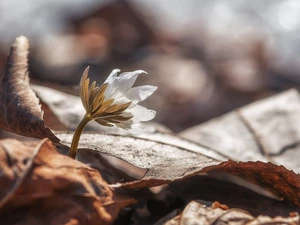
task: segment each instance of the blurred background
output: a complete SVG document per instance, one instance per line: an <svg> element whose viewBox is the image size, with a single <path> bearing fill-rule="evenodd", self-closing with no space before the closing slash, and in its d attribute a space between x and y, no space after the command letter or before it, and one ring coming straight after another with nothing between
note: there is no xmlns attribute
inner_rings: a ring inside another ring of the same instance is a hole
<svg viewBox="0 0 300 225"><path fill-rule="evenodd" d="M177 0L63 0L0 0L0 72L3 73L7 53L15 38L20 35L28 36L31 44L30 57L30 76L32 82L62 90L77 95L79 81L85 68L90 65L90 78L100 83L104 81L112 69L118 68L124 71L143 69L149 74L138 78L137 84L149 84L159 86L158 91L143 104L157 111L156 121L165 125L176 133L259 99L293 87L299 88L300 81L300 1L296 0L209 0L191 0L187 1Z"/></svg>

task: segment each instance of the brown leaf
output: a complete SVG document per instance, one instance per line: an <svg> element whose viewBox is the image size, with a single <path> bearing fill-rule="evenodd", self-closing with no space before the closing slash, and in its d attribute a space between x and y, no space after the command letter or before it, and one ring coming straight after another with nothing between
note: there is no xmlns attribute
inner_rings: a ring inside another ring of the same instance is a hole
<svg viewBox="0 0 300 225"><path fill-rule="evenodd" d="M245 225L243 224L252 225L257 225L270 224L268 225L277 224L295 225L299 224L300 219L298 214L287 218L279 217L272 218L267 216L259 216L255 218L246 211L239 209L231 209L225 210L220 207L210 206L212 207L207 207L201 204L196 201L192 201L187 205L182 213L174 218L165 223L165 225L191 225L189 224L198 225L221 225L225 224L232 225Z"/></svg>
<svg viewBox="0 0 300 225"><path fill-rule="evenodd" d="M79 162L58 153L55 148L49 140L45 139L39 142L25 143L10 139L0 141L0 164L2 172L0 176L0 221L4 224L85 224L110 224L116 217L121 209L127 205L134 202L132 199L120 196L110 190L107 184L97 171Z"/></svg>
<svg viewBox="0 0 300 225"><path fill-rule="evenodd" d="M25 136L39 138L49 137L54 143L59 141L57 137L53 134L49 128L45 127L43 118L43 113L39 104L39 100L29 86L28 67L28 54L29 44L27 38L23 36L19 36L11 47L7 60L6 69L0 84L1 87L0 92L1 99L0 100L0 128L4 130Z"/></svg>
<svg viewBox="0 0 300 225"><path fill-rule="evenodd" d="M283 165L293 170L298 173L300 172L300 165L299 161L300 153L300 122L299 118L300 112L300 100L299 93L295 90L290 90L283 93L267 99L256 102L247 106L216 119L214 119L208 122L191 128L181 133L183 137L214 150L216 152L233 160L242 161L270 161L276 164Z"/></svg>
<svg viewBox="0 0 300 225"><path fill-rule="evenodd" d="M84 155L94 151L98 151L104 154L111 155L121 159L139 168L146 169L146 172L142 179L125 183L113 185L113 187L134 188L138 188L149 187L169 183L176 180L215 170L225 172L240 177L265 189L271 192L277 196L296 205L300 206L300 176L282 166L277 166L271 163L257 162L243 162L227 161L223 162L203 155L197 152L192 148L184 148L160 142L133 137L124 136L86 133L82 134L79 146L78 159L84 158ZM63 144L70 146L73 134L61 133L56 135L61 139Z"/></svg>
<svg viewBox="0 0 300 225"><path fill-rule="evenodd" d="M181 178L198 170L197 169L220 164L221 162L200 154L197 152L188 148L185 149L174 145L166 144L162 142L155 141L134 137L117 135L90 133L83 133L80 138L78 154L78 159L84 158L85 152L96 151L119 158L137 167L148 170L144 178L151 179L158 179L158 184L166 183L175 179ZM71 133L55 133L61 139L61 143L65 145L70 146L73 134ZM149 138L152 135L148 134ZM152 186L156 185L154 182Z"/></svg>

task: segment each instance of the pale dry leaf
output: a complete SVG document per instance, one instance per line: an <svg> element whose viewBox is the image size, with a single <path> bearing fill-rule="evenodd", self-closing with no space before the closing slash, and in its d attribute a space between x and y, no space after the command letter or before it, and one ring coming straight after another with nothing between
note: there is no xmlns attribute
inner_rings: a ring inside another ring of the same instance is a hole
<svg viewBox="0 0 300 225"><path fill-rule="evenodd" d="M300 172L300 162L298 159L300 156L300 122L299 118L300 112L300 98L299 93L295 90L290 90L275 96L261 100L225 115L188 129L180 133L182 137L215 150L216 152L233 160L242 161L255 161L257 160L266 162L270 161L276 164L282 165L296 172Z"/></svg>
<svg viewBox="0 0 300 225"><path fill-rule="evenodd" d="M123 197L113 192L102 178L98 171L68 157L58 153L51 141L45 139L39 142L25 143L15 140L7 139L0 142L0 168L3 172L0 176L0 218L1 224L64 224L68 223L93 225L99 224L111 224L118 214L121 209L135 201L131 198Z"/></svg>
<svg viewBox="0 0 300 225"><path fill-rule="evenodd" d="M147 170L142 179L125 183L113 185L113 187L132 188L137 188L150 187L168 183L198 174L216 170L234 175L257 185L279 197L293 204L300 206L300 176L282 166L277 166L271 163L257 162L249 162L221 161L203 155L190 149L155 141L134 137L116 135L84 133L81 137L78 154L78 159L83 158L85 154L96 151L119 158L139 168ZM56 135L61 139L61 143L65 145L70 146L72 135L71 133L61 133Z"/></svg>
<svg viewBox="0 0 300 225"><path fill-rule="evenodd" d="M0 87L0 129L15 133L20 135L37 138L43 138L47 137L56 143L60 140L53 134L49 128L45 126L43 118L43 113L39 104L39 100L29 86L28 67L28 63L29 43L27 38L23 36L19 36L11 47L7 60L5 72L1 80Z"/></svg>
<svg viewBox="0 0 300 225"><path fill-rule="evenodd" d="M31 85L31 88L34 90L41 101L48 106L51 111L57 116L58 122L64 125L69 130L75 130L83 117L85 113L85 109L83 107L81 102L80 97L62 92L54 89L42 86L36 85ZM87 126L88 129L92 129L96 127L102 127L96 124L90 123ZM51 96L51 98L48 97Z"/></svg>

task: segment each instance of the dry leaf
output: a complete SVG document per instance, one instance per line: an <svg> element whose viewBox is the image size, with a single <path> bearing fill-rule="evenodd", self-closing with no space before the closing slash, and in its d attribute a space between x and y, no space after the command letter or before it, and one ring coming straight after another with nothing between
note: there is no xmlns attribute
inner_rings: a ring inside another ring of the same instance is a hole
<svg viewBox="0 0 300 225"><path fill-rule="evenodd" d="M70 130L75 130L83 117L85 113L85 110L82 105L80 97L66 93L46 87L35 85L31 85L31 87L36 93L43 103L45 103L49 108L57 117L60 123L66 126ZM101 127L98 124L97 127ZM51 98L48 97L51 96ZM88 125L91 126L93 125Z"/></svg>
<svg viewBox="0 0 300 225"><path fill-rule="evenodd" d="M79 162L58 153L55 148L49 140L45 139L39 142L27 143L23 143L16 140L7 139L0 142L0 166L2 172L0 176L0 218L1 224L29 224L27 225L42 224L110 224L116 217L121 209L127 205L134 202L133 200L113 193L97 171Z"/></svg>
<svg viewBox="0 0 300 225"><path fill-rule="evenodd" d="M172 145L150 140L142 139L135 137L130 137L114 135L96 134L86 133L81 136L79 147L78 158L84 158L84 155L96 151L119 158L139 168L146 169L144 177L140 180L115 185L112 187L135 188L149 187L169 183L173 181L209 171L216 170L228 173L240 177L257 185L271 192L277 196L296 205L300 206L300 176L286 169L282 166L277 166L271 163L257 162L240 162L228 161L222 162L192 151L191 149L186 149ZM57 135L65 145L70 146L72 138L72 134L62 133Z"/></svg>
<svg viewBox="0 0 300 225"><path fill-rule="evenodd" d="M239 209L231 209L225 210L221 208L214 205L210 207L207 207L201 204L196 201L192 201L187 205L182 213L174 218L165 223L165 225L201 225L221 225L225 224L232 225L267 225L265 224L271 225L282 224L291 225L295 225L300 224L300 219L298 214L287 218L279 217L271 218L267 216L259 216L255 218L246 211Z"/></svg>
<svg viewBox="0 0 300 225"><path fill-rule="evenodd" d="M189 129L181 133L183 137L212 149L216 152L233 160L242 161L270 161L276 164L282 165L297 172L300 172L300 161L298 160L300 156L300 122L299 118L300 112L300 100L299 93L295 90L290 90L283 93L267 99L256 102L247 106L216 119Z"/></svg>
<svg viewBox="0 0 300 225"><path fill-rule="evenodd" d="M39 100L29 86L28 67L28 54L29 44L27 38L23 36L19 36L11 47L7 60L6 69L1 81L0 98L0 128L4 130L25 136L39 138L49 137L54 143L59 141L57 137L53 134L49 128L45 127L43 118L43 113L39 104Z"/></svg>
<svg viewBox="0 0 300 225"><path fill-rule="evenodd" d="M200 168L217 165L221 162L187 149L180 148L174 145L164 144L165 143L134 137L92 133L83 133L80 139L79 145L78 158L83 158L86 151L90 152L95 150L105 154L114 156L123 160L137 167L148 170L145 177L150 178L156 178L164 180L165 183L192 173L189 169L195 167L195 171ZM61 143L69 146L72 140L72 133L55 133L61 139ZM162 183L162 180L157 182Z"/></svg>

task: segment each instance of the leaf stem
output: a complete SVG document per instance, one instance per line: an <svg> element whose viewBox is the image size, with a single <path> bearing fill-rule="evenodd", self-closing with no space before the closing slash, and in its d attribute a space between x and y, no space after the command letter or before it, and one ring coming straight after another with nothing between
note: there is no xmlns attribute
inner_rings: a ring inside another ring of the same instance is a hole
<svg viewBox="0 0 300 225"><path fill-rule="evenodd" d="M76 129L76 130L73 137L69 153L69 156L75 159L77 151L78 145L80 138L82 132L84 128L89 121L91 121L91 118L89 114L85 114L85 115Z"/></svg>

